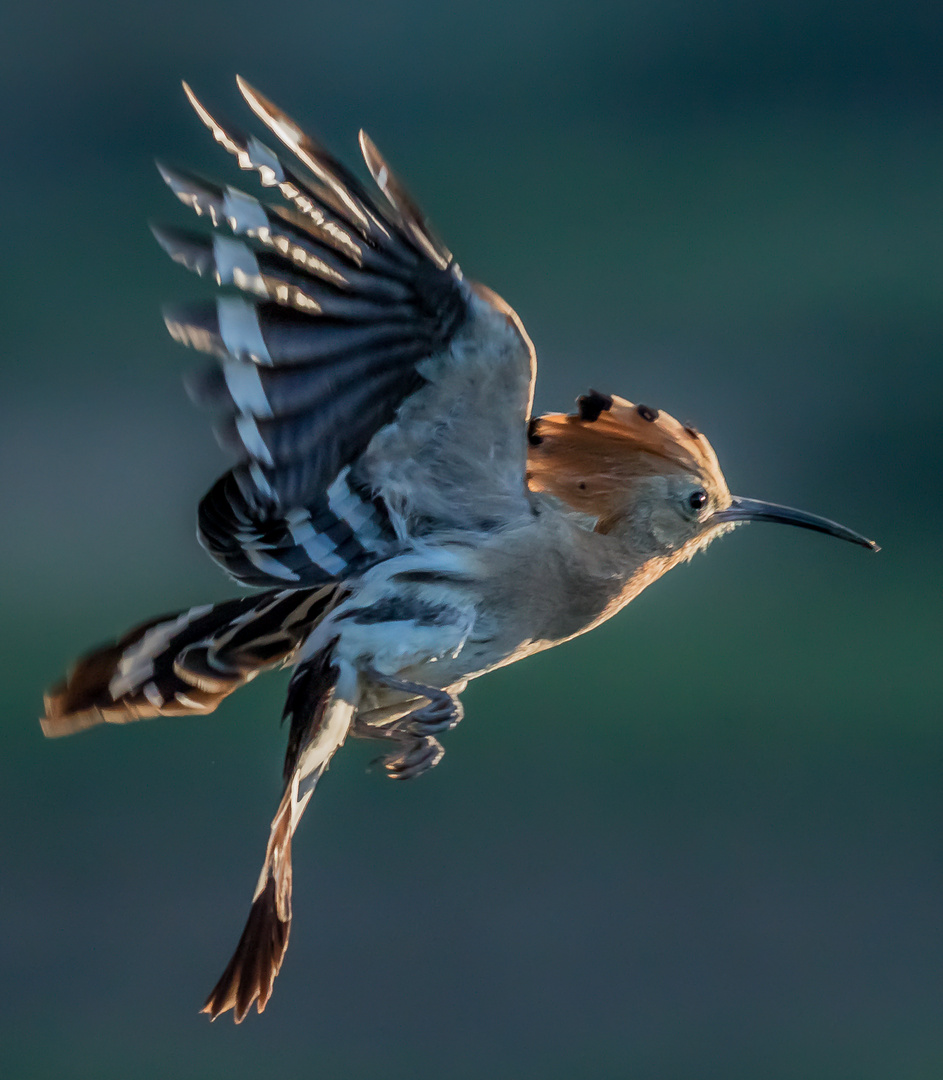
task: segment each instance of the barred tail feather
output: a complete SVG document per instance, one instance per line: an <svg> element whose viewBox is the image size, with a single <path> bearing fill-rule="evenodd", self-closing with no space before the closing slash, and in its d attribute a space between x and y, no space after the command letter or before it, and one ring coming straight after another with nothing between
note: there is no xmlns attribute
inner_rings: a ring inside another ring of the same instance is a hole
<svg viewBox="0 0 943 1080"><path fill-rule="evenodd" d="M232 957L201 1010L213 1020L232 1008L236 1024L241 1022L256 1001L259 1014L263 1011L270 997L274 980L280 969L288 943L291 923L291 792L286 791L272 824L265 865L244 929Z"/></svg>
<svg viewBox="0 0 943 1080"><path fill-rule="evenodd" d="M101 723L123 723L164 715L208 714L227 696L262 670L287 662L299 644L322 615L338 591L332 585L317 589L277 591L191 608L182 612L158 617L136 627L115 642L96 649L79 660L66 678L45 694L45 715L40 722L45 735L52 738L69 735Z"/></svg>
<svg viewBox="0 0 943 1080"><path fill-rule="evenodd" d="M286 756L286 787L272 824L265 858L246 925L231 959L201 1010L213 1019L232 1009L235 1022L240 1024L255 1003L259 1014L265 1009L287 948L292 915L291 906L292 871L291 840L316 786L335 752L345 740L356 705L357 677L352 668L333 659L333 641L325 650L301 665L292 680L285 717L291 720L291 733Z"/></svg>

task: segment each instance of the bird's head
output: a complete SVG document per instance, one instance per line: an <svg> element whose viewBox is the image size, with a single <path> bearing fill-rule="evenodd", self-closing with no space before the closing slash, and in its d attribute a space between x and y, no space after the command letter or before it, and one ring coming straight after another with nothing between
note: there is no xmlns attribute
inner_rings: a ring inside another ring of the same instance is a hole
<svg viewBox="0 0 943 1080"><path fill-rule="evenodd" d="M595 531L621 536L640 555L682 560L739 523L757 519L806 527L878 550L877 544L838 524L794 509L731 495L714 451L705 435L658 410L594 391L578 400L577 414L545 414L530 424L527 479L531 490L551 494L576 511L595 519Z"/></svg>

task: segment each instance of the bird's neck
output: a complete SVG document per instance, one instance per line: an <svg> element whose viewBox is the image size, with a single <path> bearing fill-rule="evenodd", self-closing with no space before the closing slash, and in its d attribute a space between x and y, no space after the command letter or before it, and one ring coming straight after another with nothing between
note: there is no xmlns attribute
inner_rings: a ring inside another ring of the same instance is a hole
<svg viewBox="0 0 943 1080"><path fill-rule="evenodd" d="M490 598L495 608L503 609L505 618L520 624L521 637L540 642L538 649L546 648L586 632L611 617L680 560L688 556L684 553L654 553L629 536L596 532L578 516L560 512L558 505L544 507L537 526L496 544L490 557L494 560L488 579L501 582L502 595Z"/></svg>
<svg viewBox="0 0 943 1080"><path fill-rule="evenodd" d="M575 636L594 628L613 616L670 569L690 556L687 552L653 553L650 549L642 548L630 538L593 532L589 532L577 538L577 544L582 550L583 558L573 563L573 594L585 596L587 603L577 614L582 624L568 636Z"/></svg>

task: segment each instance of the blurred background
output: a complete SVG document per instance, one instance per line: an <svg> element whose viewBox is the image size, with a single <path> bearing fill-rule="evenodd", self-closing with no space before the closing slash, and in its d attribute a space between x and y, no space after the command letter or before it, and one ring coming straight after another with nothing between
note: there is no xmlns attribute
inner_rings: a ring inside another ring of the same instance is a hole
<svg viewBox="0 0 943 1080"><path fill-rule="evenodd" d="M0 25L3 231L2 547L3 748L0 757L0 1043L5 1077L73 1080L299 1074L356 1080L442 1078L936 1078L943 1074L943 916L940 491L943 318L943 8L913 0L824 4L792 0L474 3L198 2L127 5L94 1L10 6ZM393 785L367 768L376 750L354 742L338 756L297 839L293 940L267 1012L238 1027L196 1016L242 929L280 786L282 675L259 680L209 718L154 721L46 744L36 723L42 691L77 654L149 616L233 593L193 539L196 500L226 464L179 378L197 360L166 337L158 305L207 291L158 251L145 220L192 223L153 170L154 155L256 190L192 115L178 86L183 76L221 113L249 122L232 81L238 71L354 163L357 127L369 129L470 275L497 289L519 312L541 356L538 409L566 409L589 385L665 409L709 434L735 492L824 513L879 540L880 556L802 531L755 524L674 572L593 635L472 684L442 765L416 784Z"/></svg>

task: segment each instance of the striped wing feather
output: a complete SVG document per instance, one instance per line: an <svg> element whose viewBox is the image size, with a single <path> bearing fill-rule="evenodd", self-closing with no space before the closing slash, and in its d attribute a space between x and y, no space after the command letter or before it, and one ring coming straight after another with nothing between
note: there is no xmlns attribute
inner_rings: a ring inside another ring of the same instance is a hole
<svg viewBox="0 0 943 1080"><path fill-rule="evenodd" d="M485 329L474 361L480 368L493 328L475 314L492 303L475 293L369 139L360 135L366 163L387 201L380 207L355 176L273 105L241 80L239 86L253 110L298 162L288 163L259 140L215 119L186 87L192 105L217 140L267 187L276 189L288 205L269 205L238 189L160 164L161 174L178 198L215 227L211 234L155 226L156 238L176 262L235 291L210 302L176 306L164 314L173 338L214 357L214 365L187 380L193 398L216 413L216 435L240 462L214 485L200 504L199 529L202 543L230 574L246 584L310 586L348 575L397 550L409 528L403 513L403 476L414 485L438 483L435 459L443 452L422 433L433 429L445 398L452 414L466 413L481 443L482 379L468 377L466 356L453 356L453 343L476 318ZM511 369L510 378L498 379L503 392L485 401L496 437L474 451L485 460L493 457L491 441L512 443L512 486L523 491L524 425L529 408L534 359L522 330L508 350L502 312L492 367ZM390 455L428 460L424 470L390 470ZM363 455L379 432L386 430L382 466ZM507 487L508 479L481 476L473 484ZM388 435L397 426L405 429L402 438ZM436 514L420 507L426 523ZM430 381L438 386L423 398ZM404 414L406 399L417 400Z"/></svg>

